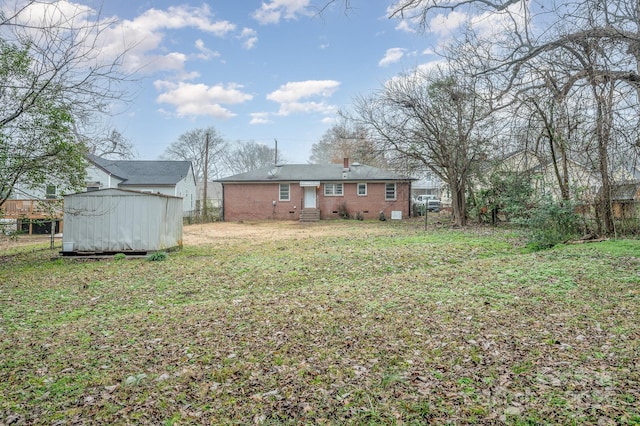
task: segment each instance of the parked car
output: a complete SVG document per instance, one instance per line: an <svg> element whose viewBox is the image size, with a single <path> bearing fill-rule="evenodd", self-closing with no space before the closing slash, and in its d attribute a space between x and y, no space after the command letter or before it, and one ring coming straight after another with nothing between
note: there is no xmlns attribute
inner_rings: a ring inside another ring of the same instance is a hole
<svg viewBox="0 0 640 426"><path fill-rule="evenodd" d="M440 200L436 199L434 195L418 195L414 201L414 204L419 212L422 213L425 206L428 211L435 212L440 212L441 204Z"/></svg>

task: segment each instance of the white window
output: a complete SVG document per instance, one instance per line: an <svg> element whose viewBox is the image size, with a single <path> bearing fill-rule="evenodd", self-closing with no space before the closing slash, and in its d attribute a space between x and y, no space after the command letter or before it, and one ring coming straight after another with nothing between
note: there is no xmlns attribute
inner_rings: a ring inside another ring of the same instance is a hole
<svg viewBox="0 0 640 426"><path fill-rule="evenodd" d="M394 183L389 183L385 184L385 200L396 200L396 184Z"/></svg>
<svg viewBox="0 0 640 426"><path fill-rule="evenodd" d="M57 189L55 185L47 185L46 188L46 198L48 199L52 199L56 198L56 195Z"/></svg>
<svg viewBox="0 0 640 426"><path fill-rule="evenodd" d="M324 195L327 196L342 196L343 194L343 184L341 183L325 183L324 186Z"/></svg>
<svg viewBox="0 0 640 426"><path fill-rule="evenodd" d="M365 183L358 183L357 186L357 195L360 196L366 196L367 194L367 184Z"/></svg>
<svg viewBox="0 0 640 426"><path fill-rule="evenodd" d="M279 201L289 201L290 199L290 184L280 184L279 187Z"/></svg>

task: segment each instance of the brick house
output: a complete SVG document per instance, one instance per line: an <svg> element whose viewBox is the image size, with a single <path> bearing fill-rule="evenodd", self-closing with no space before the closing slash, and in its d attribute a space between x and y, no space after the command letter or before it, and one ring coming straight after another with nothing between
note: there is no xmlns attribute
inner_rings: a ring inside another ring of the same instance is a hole
<svg viewBox="0 0 640 426"><path fill-rule="evenodd" d="M285 164L265 168L224 178L219 180L223 187L223 219L228 221L243 220L291 220L310 221L343 217L345 213L354 218L358 212L365 219L378 218L382 211L386 218L409 218L411 203L410 192L412 179L393 172L356 163L350 164L346 158L343 164Z"/></svg>

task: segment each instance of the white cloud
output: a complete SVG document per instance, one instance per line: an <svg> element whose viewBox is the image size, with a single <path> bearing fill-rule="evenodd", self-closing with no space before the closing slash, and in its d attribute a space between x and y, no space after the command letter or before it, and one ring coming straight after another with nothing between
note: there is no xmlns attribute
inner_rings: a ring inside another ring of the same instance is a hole
<svg viewBox="0 0 640 426"><path fill-rule="evenodd" d="M455 11L446 14L439 14L432 18L429 24L430 31L441 36L449 36L466 23L469 19L469 15Z"/></svg>
<svg viewBox="0 0 640 426"><path fill-rule="evenodd" d="M525 24L526 14L522 12L522 7L527 7L517 3L508 7L506 10L497 12L487 12L477 15L473 15L456 11L452 11L446 14L438 14L431 19L428 26L429 30L443 38L449 39L454 36L456 32L464 28L468 25L477 32L479 37L491 39L494 37L500 37L511 29L512 31L515 25L521 26Z"/></svg>
<svg viewBox="0 0 640 426"><path fill-rule="evenodd" d="M405 20L400 20L398 24L395 28L396 30L404 32L413 34L417 32L411 24L409 20L403 19Z"/></svg>
<svg viewBox="0 0 640 426"><path fill-rule="evenodd" d="M122 40L126 40L131 46L125 57L125 67L130 71L143 69L147 72L153 72L163 70L160 65L166 63L176 64L174 62L161 60L162 53L153 53L159 51L163 48L164 32L170 30L179 30L187 28L193 28L219 37L223 37L236 30L236 25L224 20L215 20L208 6L204 5L198 8L185 6L172 6L166 10L150 9L132 20L124 20L120 23L110 28L109 37L112 41L115 52L122 49ZM202 41L198 40L195 47L201 52L197 57L203 59L219 56L217 52L207 49ZM183 68L188 58L185 54L182 66ZM176 70L174 65L165 70Z"/></svg>
<svg viewBox="0 0 640 426"><path fill-rule="evenodd" d="M337 109L335 106L327 104L323 102L288 102L286 103L282 103L278 112L278 115L283 116L287 116L293 114L298 114L319 113L325 115L336 113Z"/></svg>
<svg viewBox="0 0 640 426"><path fill-rule="evenodd" d="M250 28L245 27L242 31L238 38L243 40L243 47L248 50L254 48L258 40L257 33L256 31Z"/></svg>
<svg viewBox="0 0 640 426"><path fill-rule="evenodd" d="M212 50L206 47L204 41L200 39L199 39L195 41L195 48L201 52L197 55L196 55L199 59L208 60L212 58L213 57L220 57L220 53Z"/></svg>
<svg viewBox="0 0 640 426"><path fill-rule="evenodd" d="M266 99L279 103L280 105L277 115L282 116L287 116L293 114L320 113L326 115L335 113L337 109L335 106L325 103L323 99L331 97L340 85L340 82L333 80L307 80L309 81L290 82L283 85L278 89L268 94ZM320 99L320 101L314 100L310 100L311 98Z"/></svg>
<svg viewBox="0 0 640 426"><path fill-rule="evenodd" d="M262 25L273 24L279 23L282 18L289 20L296 19L299 15L308 16L314 13L309 10L310 0L272 0L269 2L263 2L260 8L253 12L252 17Z"/></svg>
<svg viewBox="0 0 640 426"><path fill-rule="evenodd" d="M340 82L333 80L307 80L309 81L294 82L290 82L283 85L277 90L268 94L267 99L272 100L279 103L296 102L303 99L315 96L325 97L329 97L336 91L340 84Z"/></svg>
<svg viewBox="0 0 640 426"><path fill-rule="evenodd" d="M34 27L32 34L37 41L44 33L35 29L54 25L78 29L75 40L80 40L85 36L87 52L84 56L88 65L91 60L98 64L108 64L121 57L123 71L130 73L143 70L148 73L164 70L183 72L184 66L190 56L182 52L172 52L163 45L166 32L190 28L219 37L224 37L237 30L236 25L228 21L215 19L209 7L205 5L199 7L173 6L163 10L153 8L132 19L120 20L116 17L104 17L91 7L66 0L33 1L16 17L16 22L24 32ZM204 44L196 41L196 46L200 51L199 58L218 56L216 52L203 49ZM61 39L67 34L57 34Z"/></svg>
<svg viewBox="0 0 640 426"><path fill-rule="evenodd" d="M73 27L77 28L88 22L90 17L94 17L97 15L96 11L89 6L71 2L66 0L60 0L52 2L32 2L27 5L16 2L15 6L15 10L21 10L16 19L16 23L20 25L25 25L25 28L32 28L35 35L40 28L49 27ZM0 5L2 9L9 8L8 2L2 1ZM9 16L13 14L10 13L2 13Z"/></svg>
<svg viewBox="0 0 640 426"><path fill-rule="evenodd" d="M197 8L183 5L181 6L171 6L166 10L150 9L139 16L132 21L135 27L151 32L162 29L172 29L193 28L222 37L235 30L236 26L228 21L214 21L210 18L214 17L207 4Z"/></svg>
<svg viewBox="0 0 640 426"><path fill-rule="evenodd" d="M260 112L258 113L252 113L249 115L253 118L250 120L250 124L254 125L259 124L268 124L273 122L269 118L270 113L264 112Z"/></svg>
<svg viewBox="0 0 640 426"><path fill-rule="evenodd" d="M207 116L224 119L233 117L235 114L221 105L228 105L239 104L251 100L252 96L241 91L242 86L232 83L225 86L220 84L212 86L208 86L204 84L176 83L164 80L159 80L154 82L156 89L161 93L156 100L159 103L163 103L171 105L175 108L175 115L179 117L184 117Z"/></svg>
<svg viewBox="0 0 640 426"><path fill-rule="evenodd" d="M395 63L401 60L404 55L405 55L406 49L402 48L391 48L386 51L384 58L381 59L378 64L380 66L387 66L391 64Z"/></svg>

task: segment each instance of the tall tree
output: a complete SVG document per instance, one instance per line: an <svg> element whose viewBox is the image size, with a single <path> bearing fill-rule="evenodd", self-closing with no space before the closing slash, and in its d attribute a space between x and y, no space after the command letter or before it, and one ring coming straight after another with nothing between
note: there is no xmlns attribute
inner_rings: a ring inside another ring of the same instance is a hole
<svg viewBox="0 0 640 426"><path fill-rule="evenodd" d="M230 152L226 156L226 167L228 172L232 174L237 174L246 172L273 165L276 160L275 157L276 153L274 148L252 141L244 142L238 141ZM287 161L279 153L277 161L280 164Z"/></svg>
<svg viewBox="0 0 640 426"><path fill-rule="evenodd" d="M82 141L87 148L88 152L99 157L113 159L122 159L126 160L133 159L137 156L132 142L125 137L121 132L114 128L110 129L103 129L103 133L98 134L91 138L74 131L76 139Z"/></svg>
<svg viewBox="0 0 640 426"><path fill-rule="evenodd" d="M73 121L69 107L43 96L30 99L22 111L14 102L20 98L25 88L34 78L28 48L19 48L0 40L0 78L3 82L0 92L0 113L3 118L0 125L0 208L12 194L17 184L27 189L35 188L43 185L48 181L59 183L62 191L77 188L84 182L84 147L74 141L71 125Z"/></svg>
<svg viewBox="0 0 640 426"><path fill-rule="evenodd" d="M342 122L331 127L325 132L320 141L312 145L311 154L309 162L314 164L335 163L342 163L344 158L349 158L351 162L357 162L376 167L387 167L387 162L384 155L384 150L379 149L376 145L373 139L369 137L367 129L364 126L352 123L347 120L343 120Z"/></svg>
<svg viewBox="0 0 640 426"><path fill-rule="evenodd" d="M204 178L207 135L209 140L208 167L208 180L220 178L224 172L226 157L229 145L222 137L215 127L208 127L188 131L179 136L177 140L171 143L165 150L161 157L162 159L171 160L191 161L196 179L200 183Z"/></svg>
<svg viewBox="0 0 640 426"><path fill-rule="evenodd" d="M388 82L380 92L369 98L360 98L356 100L354 120L373 129L381 144L385 144L403 156L419 162L436 173L449 185L451 192L454 223L459 226L466 226L466 194L473 164L484 151L487 138L482 129L483 122L489 117L491 110L486 102L479 97L475 81L462 79L452 73L416 70L415 73L398 77Z"/></svg>
<svg viewBox="0 0 640 426"><path fill-rule="evenodd" d="M96 112L107 112L109 102L122 99L123 94L116 85L127 78L118 69L126 49L125 45L115 58L100 54L102 35L112 22L90 19L91 12L87 8L77 5L61 5L57 2L45 2L33 0L14 1L12 9L6 1L0 13L0 141L0 207L10 195L17 183L26 188L35 187L50 179L62 187L72 189L82 186L85 166L82 156L86 148L83 143L74 137L74 127L85 117Z"/></svg>
<svg viewBox="0 0 640 426"><path fill-rule="evenodd" d="M636 164L640 149L634 139L625 135L627 128L635 135L639 127L640 105L640 3L636 0L586 0L551 2L531 2L522 0L390 0L387 11L390 18L399 18L428 32L432 23L454 18L450 23L460 23L461 18L467 18L467 25L459 25L458 39L463 41L460 51L475 54L475 64L467 69L470 74L493 74L500 86L503 102L528 91L530 98L536 96L536 91L550 82L546 75L553 75L554 90L563 100L575 95L581 96L588 93L591 98L589 113L593 120L593 126L584 134L586 143L581 150L592 158L602 182L598 207L602 233L614 234L610 197L617 157L633 155ZM341 1L348 9L353 0L327 0L324 5ZM465 43L469 40L484 42L482 49Z"/></svg>
<svg viewBox="0 0 640 426"><path fill-rule="evenodd" d="M401 0L394 5L390 15L413 19L426 29L436 13L462 12L466 13L479 12L487 16L500 14L507 17L511 24L499 44L489 38L484 41L492 47L475 51L483 55L480 61L483 65L472 72L501 74L505 79L504 93L534 91L545 83L545 73L531 73L546 62L548 75L554 75L555 92L562 97L587 94L591 97L590 112L593 122L588 140L594 141L594 145L586 145L582 148L593 157L601 180L601 190L597 205L602 233L610 234L615 232L611 209L612 167L620 149L627 151L629 147L622 147L616 139L625 139L622 130L631 120L638 129L640 82L640 4L637 0L583 0L550 4L510 0L489 1L483 0ZM623 115L625 120L616 120Z"/></svg>

